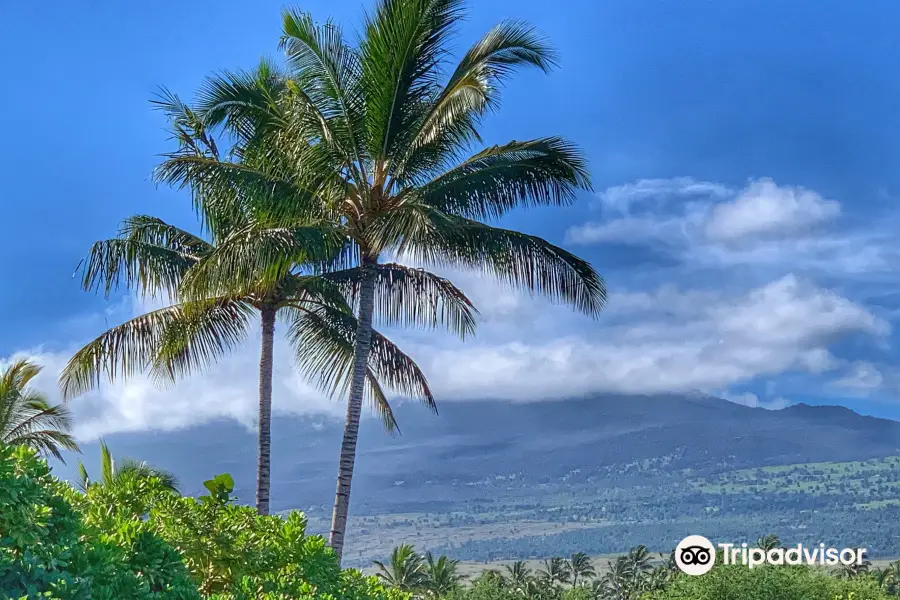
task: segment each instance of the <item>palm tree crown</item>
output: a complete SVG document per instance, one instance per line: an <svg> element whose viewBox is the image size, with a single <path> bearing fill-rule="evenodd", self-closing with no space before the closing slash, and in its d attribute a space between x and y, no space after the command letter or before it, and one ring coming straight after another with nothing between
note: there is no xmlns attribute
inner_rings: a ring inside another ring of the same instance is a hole
<svg viewBox="0 0 900 600"><path fill-rule="evenodd" d="M78 446L70 432L72 425L72 416L65 405L51 405L44 394L28 387L29 383L42 371L41 367L27 360L22 359L14 362L0 372L0 443L7 445L26 445L44 455L50 455L63 461L60 449L78 451Z"/></svg>
<svg viewBox="0 0 900 600"><path fill-rule="evenodd" d="M273 343L276 314L288 322L288 337L300 362L321 384L339 387L346 381L352 362L356 321L339 285L303 271L305 263L328 255L329 233L301 218L282 217L268 196L238 187L227 190L197 184L192 192L208 237L201 237L149 216L127 218L116 238L95 243L83 265L83 288L101 290L108 295L122 283L142 295L160 295L172 301L170 305L137 317L104 333L75 354L60 375L60 384L65 397L75 396L99 385L104 375L112 380L148 370L154 379L168 383L205 367L246 340L253 313L260 315L263 334L260 363L260 383L257 506L261 513L268 514ZM397 427L383 387L434 404L427 380L412 360L376 331L365 371L366 395L380 413L389 431ZM193 110L166 93L157 101L171 119L181 155L217 159L219 151L211 134ZM207 286L204 294L187 295L185 286ZM226 271L235 277L225 286Z"/></svg>
<svg viewBox="0 0 900 600"><path fill-rule="evenodd" d="M388 566L379 561L373 561L378 570L377 575L386 585L405 592L412 592L421 590L427 587L429 578L426 566L421 555L417 554L413 546L408 544L403 544L394 548Z"/></svg>
<svg viewBox="0 0 900 600"><path fill-rule="evenodd" d="M340 251L320 265L327 277L347 290L358 316L349 383L346 428L341 450L330 543L339 556L343 547L368 355L372 350L372 323L447 327L464 338L474 331L474 307L451 283L427 272L384 261L396 256L426 267L460 267L478 270L510 285L547 296L593 316L606 300L602 280L588 263L540 238L487 224L518 207L569 204L578 190L591 188L584 160L576 146L555 136L478 148L480 120L497 104L500 85L520 66L550 70L556 57L544 39L529 26L517 21L502 22L473 45L455 66L447 65L448 43L463 12L462 0L380 0L366 18L359 42L350 45L336 23L316 24L308 13L284 11L282 46L287 56L287 71L282 74L268 63L251 73L227 73L209 80L200 92L197 108L207 126L223 126L237 142L230 161L191 153L172 154L157 172L161 180L227 196L236 188L278 199L277 219L326 225L340 237ZM251 263L224 249L215 260L217 278L198 277L190 286L199 297L220 290L223 283L233 286ZM269 249L290 253L290 242Z"/></svg>
<svg viewBox="0 0 900 600"><path fill-rule="evenodd" d="M96 481L92 481L83 462L78 461L78 476L77 487L83 491L87 491L88 487L95 484L102 485L106 487L114 487L127 481L152 478L158 479L163 488L178 494L178 480L173 474L166 470L153 467L144 462L140 462L127 458L116 461L113 457L107 445L101 439L100 444L100 478Z"/></svg>

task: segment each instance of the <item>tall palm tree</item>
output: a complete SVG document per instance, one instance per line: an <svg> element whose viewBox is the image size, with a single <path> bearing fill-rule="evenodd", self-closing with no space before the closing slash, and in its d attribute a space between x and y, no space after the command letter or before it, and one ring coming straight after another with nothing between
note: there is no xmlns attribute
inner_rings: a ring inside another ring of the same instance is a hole
<svg viewBox="0 0 900 600"><path fill-rule="evenodd" d="M570 573L567 567L566 560L560 557L553 557L544 561L544 567L538 571L538 576L546 581L551 585L567 583L569 582Z"/></svg>
<svg viewBox="0 0 900 600"><path fill-rule="evenodd" d="M77 487L81 490L86 492L90 485L97 484L107 487L113 487L129 480L152 478L158 478L163 488L179 494L177 478L171 472L150 466L145 462L140 462L127 458L122 459L117 462L113 457L107 445L101 439L100 444L100 479L96 481L91 480L86 467L82 461L78 462L78 476Z"/></svg>
<svg viewBox="0 0 900 600"><path fill-rule="evenodd" d="M152 217L136 216L126 220L116 238L95 243L83 265L83 288L101 290L107 295L123 284L142 295L162 295L172 303L167 307L149 312L106 331L75 354L59 377L64 397L77 396L99 385L104 375L113 380L148 370L157 381L169 382L204 368L245 341L254 313L262 328L259 374L258 446L256 505L260 515L269 513L271 404L275 323L278 316L287 322L287 336L300 362L322 385L346 386L353 363L354 340L357 323L338 285L304 271L307 262L327 256L328 232L304 220L280 215L270 196L248 187L213 188L197 181L192 192L208 238L201 237ZM365 371L367 396L390 431L397 427L383 387L433 405L434 401L426 379L414 362L383 336L374 331ZM218 149L211 134L194 111L169 94L158 101L171 120L180 146L176 154L218 160ZM205 282L207 293L187 299L181 288L192 280ZM226 283L222 273L235 276ZM233 270L240 261L239 273Z"/></svg>
<svg viewBox="0 0 900 600"><path fill-rule="evenodd" d="M378 570L376 576L389 586L404 592L414 592L427 588L429 581L428 573L422 557L416 553L414 547L408 544L403 544L393 548L389 566L379 561L373 561Z"/></svg>
<svg viewBox="0 0 900 600"><path fill-rule="evenodd" d="M566 566L569 571L573 588L577 586L579 578L590 578L595 576L596 572L588 556L582 552L572 554L566 562Z"/></svg>
<svg viewBox="0 0 900 600"><path fill-rule="evenodd" d="M442 597L459 588L463 578L458 571L459 560L451 559L443 555L436 559L429 550L425 555L425 563L426 581L425 586L429 592L438 597Z"/></svg>
<svg viewBox="0 0 900 600"><path fill-rule="evenodd" d="M61 448L78 452L78 446L70 432L72 425L72 418L68 408L63 405L51 405L43 393L28 387L30 382L41 372L42 367L22 358L10 364L0 374L0 443L7 445L27 445L43 455L50 455L64 462L60 450Z"/></svg>
<svg viewBox="0 0 900 600"><path fill-rule="evenodd" d="M158 171L163 181L231 187L238 182L280 195L284 210L330 223L344 238L340 259L324 265L332 280L346 286L352 294L358 322L329 544L340 557L344 542L368 356L375 322L432 326L442 321L463 337L473 332L470 306L458 290L434 275L385 261L395 256L424 266L471 268L511 285L568 304L589 315L597 315L606 299L603 281L587 262L537 237L487 224L519 207L570 204L579 190L591 188L585 162L576 146L555 136L476 149L482 117L497 104L500 86L519 66L550 70L556 55L532 27L517 21L503 21L472 46L456 66L445 71L449 41L463 13L463 0L379 0L367 18L358 43L350 45L335 22L316 25L310 15L291 9L284 12L282 45L287 57L287 73L276 83L260 85L258 78L244 74L226 74L207 83L198 104L208 124L224 124L239 139L248 120L264 124L265 152L278 158L276 168L248 168L241 160L221 161L195 156L171 157ZM441 312L422 309L426 299L440 299Z"/></svg>

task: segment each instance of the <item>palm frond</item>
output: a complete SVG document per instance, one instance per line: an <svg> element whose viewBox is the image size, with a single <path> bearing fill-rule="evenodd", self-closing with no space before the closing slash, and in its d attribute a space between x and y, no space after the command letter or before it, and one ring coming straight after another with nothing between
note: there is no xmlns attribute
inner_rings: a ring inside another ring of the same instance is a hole
<svg viewBox="0 0 900 600"><path fill-rule="evenodd" d="M343 240L336 231L314 225L308 226L261 228L251 225L234 232L219 243L215 250L200 260L184 277L180 291L184 298L193 299L222 295L241 296L252 294L261 299L271 292L289 275L296 265L314 261L324 261L332 258L342 245Z"/></svg>
<svg viewBox="0 0 900 600"><path fill-rule="evenodd" d="M51 455L64 462L59 448L78 451L78 446L73 436L69 434L72 426L72 417L67 407L60 405L50 405L45 395L26 386L42 371L40 366L26 359L21 359L10 364L0 375L0 443L11 445L27 445L43 455Z"/></svg>
<svg viewBox="0 0 900 600"><path fill-rule="evenodd" d="M246 226L248 217L260 220L296 219L303 216L312 220L323 213L316 183L304 184L281 178L277 175L244 163L218 160L210 157L175 154L170 154L156 170L155 175L157 180L179 188L190 187L194 196L195 208L214 232L226 229L218 223L237 223Z"/></svg>
<svg viewBox="0 0 900 600"><path fill-rule="evenodd" d="M172 137L178 141L180 149L183 153L218 157L219 153L215 141L208 130L201 115L192 109L175 94L166 88L161 88L151 103L165 114L172 129Z"/></svg>
<svg viewBox="0 0 900 600"><path fill-rule="evenodd" d="M525 142L514 142L485 149L454 168L422 186L418 191L422 202L448 214L480 220L497 219L513 209L522 206L562 205L574 202L576 190L589 190L591 186L585 161L580 151L573 145L560 138L544 138Z"/></svg>
<svg viewBox="0 0 900 600"><path fill-rule="evenodd" d="M510 230L493 227L474 221L449 215L422 205L410 206L394 213L393 225L387 225L405 233L397 247L401 256L408 256L418 263L426 265L460 267L488 274L513 287L542 295L555 302L567 304L590 316L596 316L606 302L606 290L603 280L590 264L567 251L538 237ZM386 228L381 234L388 239L396 234Z"/></svg>
<svg viewBox="0 0 900 600"><path fill-rule="evenodd" d="M280 99L288 89L285 77L273 62L263 59L254 71L242 71L236 72L226 71L206 79L201 87L197 97L196 111L203 116L204 123L208 126L224 125L237 136L240 142L248 144L274 127L286 127L288 123Z"/></svg>
<svg viewBox="0 0 900 600"><path fill-rule="evenodd" d="M170 298L174 298L182 277L196 261L195 257L173 249L130 239L115 238L94 243L91 248L87 257L80 265L82 287L87 291L102 291L107 297L122 284L144 296L153 295L162 292Z"/></svg>
<svg viewBox="0 0 900 600"><path fill-rule="evenodd" d="M350 313L329 309L311 310L300 309L286 312L290 318L289 338L295 351L298 368L309 377L312 382L330 396L344 395L348 390L352 368L357 321ZM385 386L404 397L420 400L436 413L436 404L426 378L414 361L380 333L373 331L368 370L377 387L370 385L368 389L370 402L385 397L380 386Z"/></svg>
<svg viewBox="0 0 900 600"><path fill-rule="evenodd" d="M357 52L346 44L340 27L330 21L320 26L313 22L311 15L297 10L288 9L283 12L283 34L280 46L285 52L297 95L307 105L316 107L316 113L321 122L328 124L324 141L330 141L345 152L346 164L358 186L365 187L368 183L364 172L365 158L363 141L365 133L363 88L360 81L361 75L360 61Z"/></svg>
<svg viewBox="0 0 900 600"><path fill-rule="evenodd" d="M400 155L408 142L408 135L418 120L422 105L434 95L440 73L440 64L446 51L446 43L462 13L462 0L380 0L372 13L366 18L365 31L360 50L362 73L362 84L366 92L366 118L369 152L373 158L388 159Z"/></svg>
<svg viewBox="0 0 900 600"><path fill-rule="evenodd" d="M169 249L193 257L199 257L208 253L212 250L212 245L202 238L168 223L158 218L145 215L136 215L126 219L120 228L119 238Z"/></svg>
<svg viewBox="0 0 900 600"><path fill-rule="evenodd" d="M536 67L546 72L555 64L556 56L546 39L528 24L520 21L510 20L498 24L468 50L441 91L429 103L429 107L415 127L403 158L392 167L392 174L408 183L422 173L430 171L458 153L470 142L481 140L476 128L483 114L497 104L497 93L504 80L518 68L524 66Z"/></svg>
<svg viewBox="0 0 900 600"><path fill-rule="evenodd" d="M247 308L243 304L224 299L214 299L192 303L184 303L152 311L110 329L75 353L60 374L59 384L64 398L73 398L99 386L105 375L112 383L119 378L127 378L154 368L157 374L184 373L190 368L197 368L225 352L242 340L247 326Z"/></svg>
<svg viewBox="0 0 900 600"><path fill-rule="evenodd" d="M464 339L474 334L478 311L464 293L448 280L421 269L417 269L394 263L382 263L375 266L375 318L378 323L389 326L409 326L431 328L442 326ZM360 268L323 274L324 278L339 285L352 305L356 305L362 273Z"/></svg>
<svg viewBox="0 0 900 600"><path fill-rule="evenodd" d="M220 297L205 300L182 303L179 315L166 326L159 339L157 349L152 362L151 373L158 382L169 383L193 373L201 371L245 341L251 317L255 312L254 308L242 300L237 300L227 297Z"/></svg>

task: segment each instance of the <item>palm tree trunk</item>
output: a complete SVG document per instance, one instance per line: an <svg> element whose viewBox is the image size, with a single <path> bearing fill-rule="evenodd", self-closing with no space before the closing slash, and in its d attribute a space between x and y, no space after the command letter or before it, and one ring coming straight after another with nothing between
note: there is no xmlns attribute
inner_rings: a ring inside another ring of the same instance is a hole
<svg viewBox="0 0 900 600"><path fill-rule="evenodd" d="M262 335L259 374L258 452L256 502L257 510L260 515L269 515L270 485L271 413L273 369L273 357L274 333L276 309L272 307L266 306L261 309Z"/></svg>
<svg viewBox="0 0 900 600"><path fill-rule="evenodd" d="M351 483L354 467L365 381L371 344L374 303L375 279L374 264L364 260L359 303L358 326L355 341L352 376L348 401L344 435L341 447L336 492L329 543L340 561L343 549L349 509Z"/></svg>

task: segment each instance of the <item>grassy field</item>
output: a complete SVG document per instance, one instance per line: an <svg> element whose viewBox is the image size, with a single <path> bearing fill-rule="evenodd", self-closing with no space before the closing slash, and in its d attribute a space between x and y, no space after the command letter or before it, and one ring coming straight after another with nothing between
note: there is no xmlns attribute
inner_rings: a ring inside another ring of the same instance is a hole
<svg viewBox="0 0 900 600"><path fill-rule="evenodd" d="M880 487L895 489L900 500L900 457L887 457L866 461L810 463L737 470L721 474L712 478L697 478L690 482L695 489L707 493L785 493L844 494L848 492L861 492Z"/></svg>

